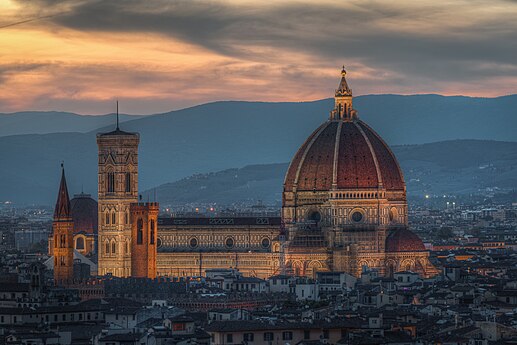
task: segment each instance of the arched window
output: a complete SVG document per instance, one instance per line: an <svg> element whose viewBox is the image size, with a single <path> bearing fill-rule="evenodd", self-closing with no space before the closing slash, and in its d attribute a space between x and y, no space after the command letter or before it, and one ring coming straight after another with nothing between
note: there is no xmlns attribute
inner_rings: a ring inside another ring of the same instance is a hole
<svg viewBox="0 0 517 345"><path fill-rule="evenodd" d="M78 237L76 240L76 249L79 250L84 250L85 248L84 238L82 237Z"/></svg>
<svg viewBox="0 0 517 345"><path fill-rule="evenodd" d="M129 172L127 172L125 176L125 192L131 192L131 173Z"/></svg>
<svg viewBox="0 0 517 345"><path fill-rule="evenodd" d="M153 220L151 220L150 229L150 244L154 244L155 242L155 221Z"/></svg>
<svg viewBox="0 0 517 345"><path fill-rule="evenodd" d="M112 250L112 254L115 254L116 252L116 244L114 240L112 243L112 248L111 248Z"/></svg>
<svg viewBox="0 0 517 345"><path fill-rule="evenodd" d="M110 254L110 247L109 242L106 242L105 245L105 254Z"/></svg>
<svg viewBox="0 0 517 345"><path fill-rule="evenodd" d="M137 244L141 245L143 242L143 221L142 219L138 219L137 226Z"/></svg>
<svg viewBox="0 0 517 345"><path fill-rule="evenodd" d="M107 172L107 192L109 193L113 193L115 190L115 175L113 172L109 172L108 174Z"/></svg>

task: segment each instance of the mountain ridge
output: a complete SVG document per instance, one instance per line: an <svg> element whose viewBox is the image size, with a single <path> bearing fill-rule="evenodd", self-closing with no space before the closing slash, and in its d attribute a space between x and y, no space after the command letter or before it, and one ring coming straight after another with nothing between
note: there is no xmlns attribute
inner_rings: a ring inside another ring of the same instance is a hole
<svg viewBox="0 0 517 345"><path fill-rule="evenodd" d="M121 125L121 129L140 133L139 168L140 174L139 179L140 191L198 173L205 173L254 164L288 162L313 130L326 120L333 105L332 98L309 102L297 102L263 103L232 101L216 102L153 116L147 116L126 121ZM513 142L517 141L517 134L514 130L517 126L517 95L500 99L469 99L464 97L432 96L394 96L378 95L354 97L355 107L363 120L383 137L389 145L413 144L458 139L496 140ZM71 191L81 190L82 184L86 193L97 194L97 158L96 133L113 130L114 123L82 133L29 134L0 137L0 160L9 163L0 165L0 200L14 200L18 202L40 202L51 203L55 196L60 162L64 160L70 182Z"/></svg>

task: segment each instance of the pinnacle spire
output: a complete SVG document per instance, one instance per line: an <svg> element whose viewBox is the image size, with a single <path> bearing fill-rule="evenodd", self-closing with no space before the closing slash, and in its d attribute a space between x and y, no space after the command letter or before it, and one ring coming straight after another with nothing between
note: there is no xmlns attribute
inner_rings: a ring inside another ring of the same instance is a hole
<svg viewBox="0 0 517 345"><path fill-rule="evenodd" d="M116 130L119 130L119 104L117 99L116 104Z"/></svg>
<svg viewBox="0 0 517 345"><path fill-rule="evenodd" d="M344 66L343 65L341 72L341 80L339 85L338 88L335 93L335 97L344 96L352 96L352 91L349 87L346 80L346 73L347 73Z"/></svg>
<svg viewBox="0 0 517 345"><path fill-rule="evenodd" d="M62 173L58 196L55 208L54 215L54 220L58 220L67 218L71 218L69 193L68 193L63 163L61 163Z"/></svg>

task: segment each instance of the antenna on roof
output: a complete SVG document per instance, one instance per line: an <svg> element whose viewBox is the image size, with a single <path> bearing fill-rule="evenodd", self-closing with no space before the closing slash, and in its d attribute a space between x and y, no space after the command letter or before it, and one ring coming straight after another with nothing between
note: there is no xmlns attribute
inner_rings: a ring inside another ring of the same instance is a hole
<svg viewBox="0 0 517 345"><path fill-rule="evenodd" d="M119 110L118 99L116 102L116 119L117 123L116 130L119 130Z"/></svg>

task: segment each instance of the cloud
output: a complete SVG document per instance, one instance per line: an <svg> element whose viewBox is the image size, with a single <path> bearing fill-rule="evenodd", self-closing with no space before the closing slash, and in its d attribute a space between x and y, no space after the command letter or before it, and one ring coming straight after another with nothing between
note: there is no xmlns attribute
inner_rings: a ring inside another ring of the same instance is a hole
<svg viewBox="0 0 517 345"><path fill-rule="evenodd" d="M100 99L101 92L125 93L136 99L173 99L183 104L219 99L252 99L275 100L313 99L332 92L337 67L345 63L353 80L352 85L363 93L379 92L386 93L443 92L474 94L502 94L515 92L514 86L517 79L517 47L515 43L517 3L504 0L490 2L471 0L445 2L415 1L382 2L378 1L281 1L268 5L244 1L164 1L36 0L29 2L17 0L19 19L47 17L43 20L26 22L15 27L43 31L67 41L106 41L115 48L127 43L119 40L132 40L133 47L120 51L134 55L121 62L118 51L106 53L106 57L96 57L99 61L69 61L65 55L54 59L62 59L62 68L54 66L47 76L57 84L52 86L55 90L63 89L58 98ZM192 61L177 60L180 56L167 50L181 46L181 59L192 55ZM161 61L154 62L153 52L161 56ZM153 48L142 46L159 41ZM131 88L138 84L139 93ZM137 59L147 52L140 63Z"/></svg>
<svg viewBox="0 0 517 345"><path fill-rule="evenodd" d="M399 2L389 5L384 2L319 2L289 2L268 6L252 5L248 3L181 1L56 1L40 0L31 4L34 13L63 13L50 19L55 24L81 31L104 32L150 32L172 37L228 56L258 61L266 61L272 57L259 52L262 47L302 52L332 63L354 59L374 66L431 78L436 77L436 71L442 70L440 77L449 80L465 79L470 80L477 78L471 71L477 63L514 64L517 53L517 46L511 43L517 30L517 6L507 2L494 9L492 4L479 2L433 3L417 2Z"/></svg>

